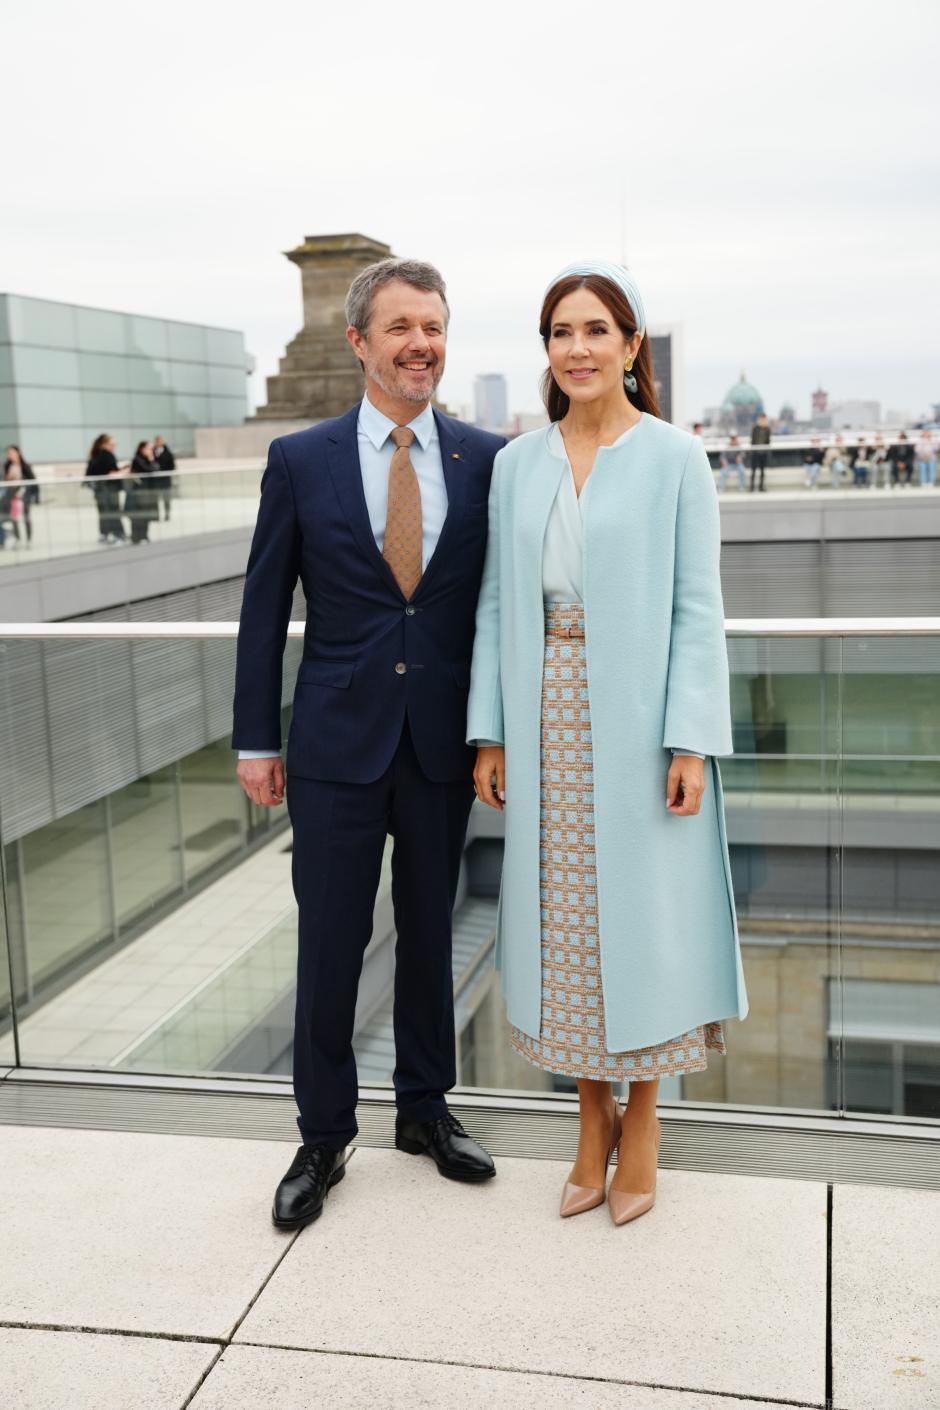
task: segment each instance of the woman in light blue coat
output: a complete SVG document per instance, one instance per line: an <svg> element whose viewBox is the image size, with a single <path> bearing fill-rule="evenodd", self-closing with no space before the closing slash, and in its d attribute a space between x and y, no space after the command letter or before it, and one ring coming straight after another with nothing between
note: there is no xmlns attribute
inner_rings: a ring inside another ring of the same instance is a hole
<svg viewBox="0 0 940 1410"><path fill-rule="evenodd" d="M702 442L660 420L642 300L632 277L618 265L586 260L562 270L546 292L539 329L550 361L543 388L551 425L510 442L496 457L489 503L489 542L478 610L468 718L468 740L479 747L474 785L481 800L504 811L506 839L496 945L514 1046L538 1067L577 1078L582 1118L577 1160L563 1192L561 1213L575 1215L604 1201L607 1161L620 1144L607 1202L615 1224L635 1218L653 1207L659 1133L655 1100L661 1075L704 1069L707 1049L725 1052L721 1019L747 1012L716 756L731 754L728 670L720 583L718 499ZM617 1108L612 1082L630 1083L626 1111Z"/></svg>

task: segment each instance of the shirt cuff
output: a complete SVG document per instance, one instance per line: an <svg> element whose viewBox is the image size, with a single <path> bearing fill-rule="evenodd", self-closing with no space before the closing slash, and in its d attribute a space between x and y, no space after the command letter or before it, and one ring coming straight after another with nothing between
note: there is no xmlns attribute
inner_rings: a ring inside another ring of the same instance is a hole
<svg viewBox="0 0 940 1410"><path fill-rule="evenodd" d="M698 758L703 760L706 756L695 751L677 748L672 748L671 752L674 756L679 755L685 755Z"/></svg>
<svg viewBox="0 0 940 1410"><path fill-rule="evenodd" d="M485 739L474 739L468 742L474 747L504 747L502 741L496 741Z"/></svg>
<svg viewBox="0 0 940 1410"><path fill-rule="evenodd" d="M266 750L239 749L238 754L238 759L280 758L280 751Z"/></svg>

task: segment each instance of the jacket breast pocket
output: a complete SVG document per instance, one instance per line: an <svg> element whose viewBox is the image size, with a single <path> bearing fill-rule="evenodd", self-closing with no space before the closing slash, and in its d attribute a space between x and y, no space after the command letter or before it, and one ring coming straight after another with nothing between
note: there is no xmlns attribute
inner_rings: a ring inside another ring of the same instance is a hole
<svg viewBox="0 0 940 1410"><path fill-rule="evenodd" d="M300 666L297 677L297 684L309 684L344 689L350 686L356 666L355 662L320 660L303 660Z"/></svg>

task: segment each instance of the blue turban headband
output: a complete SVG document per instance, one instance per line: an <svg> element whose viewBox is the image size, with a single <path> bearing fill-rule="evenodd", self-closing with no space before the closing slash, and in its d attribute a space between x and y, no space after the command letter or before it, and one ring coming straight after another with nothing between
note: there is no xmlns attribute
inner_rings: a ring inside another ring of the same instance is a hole
<svg viewBox="0 0 940 1410"><path fill-rule="evenodd" d="M643 299L633 278L623 266L605 260L581 260L569 264L554 277L546 290L546 295L560 280L573 276L597 275L606 279L620 289L627 299L633 311L641 337L646 333L646 319Z"/></svg>

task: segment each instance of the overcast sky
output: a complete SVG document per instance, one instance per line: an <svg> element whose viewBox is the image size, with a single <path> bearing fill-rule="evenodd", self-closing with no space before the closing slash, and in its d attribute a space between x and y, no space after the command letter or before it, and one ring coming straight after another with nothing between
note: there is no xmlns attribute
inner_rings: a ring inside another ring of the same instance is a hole
<svg viewBox="0 0 940 1410"><path fill-rule="evenodd" d="M579 255L625 256L644 292L650 323L681 323L684 343L684 418L719 400L744 367L774 414L788 398L806 415L810 390L821 381L833 397L865 396L918 414L940 398L940 188L937 178L940 125L940 7L935 0L789 0L554 3L433 5L227 3L35 3L7 12L3 87L4 137L0 289L243 329L258 366L254 398L302 321L299 272L281 255L308 234L360 231L441 266L454 314L442 397L455 408L471 400L474 373L505 371L513 410L536 409L543 356L535 329L543 286L562 264Z"/></svg>

